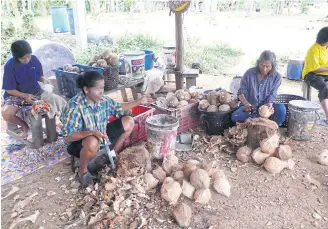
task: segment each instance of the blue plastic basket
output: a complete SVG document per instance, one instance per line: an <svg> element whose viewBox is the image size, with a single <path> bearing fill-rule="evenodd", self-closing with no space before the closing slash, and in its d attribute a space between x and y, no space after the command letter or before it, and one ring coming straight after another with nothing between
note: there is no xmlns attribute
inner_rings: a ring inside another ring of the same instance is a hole
<svg viewBox="0 0 328 229"><path fill-rule="evenodd" d="M76 82L76 80L79 75L79 73L71 72L67 72L62 69L64 68L62 68L53 69L54 73L55 72L59 93L69 99L73 97L78 94L81 90L81 89L77 87ZM90 70L95 70L102 74L104 74L104 70L100 68L88 66L78 64L72 65L79 67L81 70L85 71Z"/></svg>

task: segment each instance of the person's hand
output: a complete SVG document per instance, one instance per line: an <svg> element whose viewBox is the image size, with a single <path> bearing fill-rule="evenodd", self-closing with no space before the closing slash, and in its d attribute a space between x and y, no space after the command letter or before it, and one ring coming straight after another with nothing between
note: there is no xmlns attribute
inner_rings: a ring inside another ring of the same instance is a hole
<svg viewBox="0 0 328 229"><path fill-rule="evenodd" d="M31 103L34 101L38 100L37 99L34 95L30 94L24 94L23 98L26 102Z"/></svg>
<svg viewBox="0 0 328 229"><path fill-rule="evenodd" d="M252 108L253 109L251 104L247 103L249 104L246 104L244 107L244 111L247 112L252 112Z"/></svg>
<svg viewBox="0 0 328 229"><path fill-rule="evenodd" d="M142 96L139 100L138 98L138 104L141 105L149 104L153 102L153 100L150 95L146 95Z"/></svg>
<svg viewBox="0 0 328 229"><path fill-rule="evenodd" d="M270 113L273 114L274 112L273 104L271 103L267 103L269 104L266 104L269 108Z"/></svg>
<svg viewBox="0 0 328 229"><path fill-rule="evenodd" d="M104 139L107 139L108 138L107 134L102 133L99 131L92 131L92 135L96 137L98 140L99 141L102 143L104 143Z"/></svg>

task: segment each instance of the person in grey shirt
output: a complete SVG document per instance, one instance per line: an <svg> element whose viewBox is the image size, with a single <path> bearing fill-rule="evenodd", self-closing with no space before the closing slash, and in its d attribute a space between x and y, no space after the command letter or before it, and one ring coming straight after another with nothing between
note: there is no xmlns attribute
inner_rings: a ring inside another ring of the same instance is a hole
<svg viewBox="0 0 328 229"><path fill-rule="evenodd" d="M242 105L238 109L232 113L232 122L244 122L246 119L251 118L259 117L258 108L263 105L267 105L269 109L273 114L270 118L278 124L280 127L285 120L286 116L286 108L284 104L276 103L276 99L278 90L282 82L282 78L280 74L276 71L276 57L274 53L268 50L262 52L257 62L256 67L251 68L246 71L242 79L240 84L240 88L238 92L239 99Z"/></svg>

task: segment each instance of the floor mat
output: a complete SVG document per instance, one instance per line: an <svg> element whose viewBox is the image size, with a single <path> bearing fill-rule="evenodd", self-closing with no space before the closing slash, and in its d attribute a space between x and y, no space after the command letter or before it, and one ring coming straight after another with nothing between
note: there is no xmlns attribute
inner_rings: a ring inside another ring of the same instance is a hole
<svg viewBox="0 0 328 229"><path fill-rule="evenodd" d="M27 175L44 167L47 167L55 164L65 159L69 156L66 151L63 139L59 137L57 141L46 145L38 149L34 149L26 145L22 142L12 137L5 133L0 133L1 159L1 186L8 183L21 178Z"/></svg>

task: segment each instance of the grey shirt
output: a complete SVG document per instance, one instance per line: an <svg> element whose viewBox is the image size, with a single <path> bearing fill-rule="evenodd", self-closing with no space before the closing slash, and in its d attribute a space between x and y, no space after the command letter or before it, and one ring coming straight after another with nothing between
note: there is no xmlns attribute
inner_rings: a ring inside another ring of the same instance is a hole
<svg viewBox="0 0 328 229"><path fill-rule="evenodd" d="M259 73L258 69L254 67L246 71L242 79L240 84L240 88L237 95L243 94L247 100L252 106L257 108L264 104L271 103L275 103L278 91L278 87L279 88L282 82L282 77L278 72L274 71L269 73L267 77L263 80L259 80Z"/></svg>

